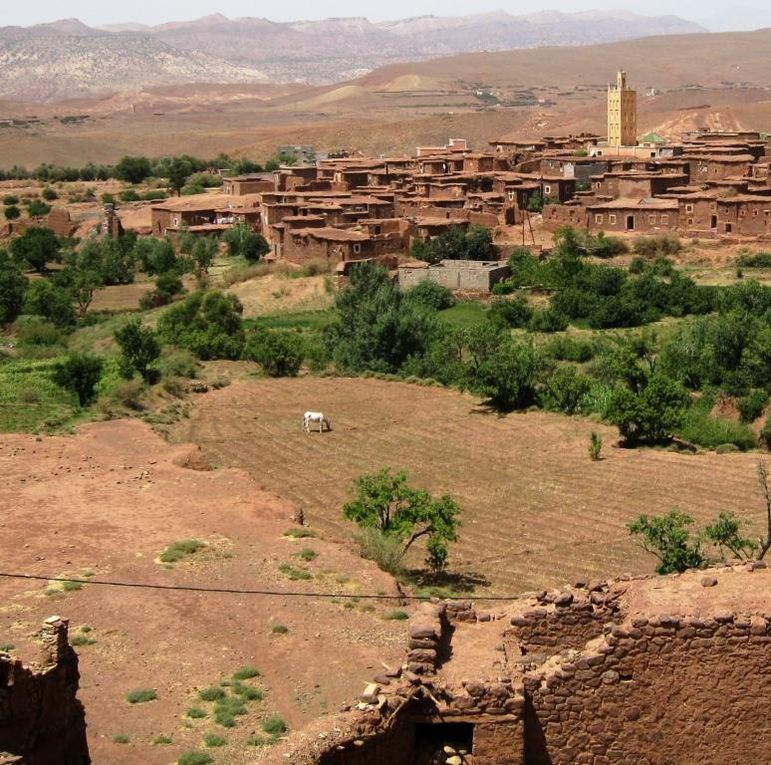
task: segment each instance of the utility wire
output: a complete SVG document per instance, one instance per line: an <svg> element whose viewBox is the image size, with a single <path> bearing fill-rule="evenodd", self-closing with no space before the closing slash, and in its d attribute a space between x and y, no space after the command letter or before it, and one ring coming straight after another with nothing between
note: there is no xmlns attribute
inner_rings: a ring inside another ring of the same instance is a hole
<svg viewBox="0 0 771 765"><path fill-rule="evenodd" d="M340 599L398 601L406 600L419 601L428 601L431 597L419 595L359 594L351 593L335 593L249 589L209 587L190 585L176 585L130 582L90 578L80 579L13 572L0 572L1 578L56 582L72 582L82 584L144 589L191 592L213 594L256 595L260 596ZM519 599L519 595L501 596L447 596L440 600L459 601L472 600L476 601L503 602Z"/></svg>

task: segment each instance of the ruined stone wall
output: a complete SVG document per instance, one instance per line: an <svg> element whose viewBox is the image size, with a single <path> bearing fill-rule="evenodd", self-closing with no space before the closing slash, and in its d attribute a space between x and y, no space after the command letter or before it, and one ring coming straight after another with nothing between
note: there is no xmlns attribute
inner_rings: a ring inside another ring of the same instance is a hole
<svg viewBox="0 0 771 765"><path fill-rule="evenodd" d="M603 634L605 624L620 620L618 600L621 591L612 591L606 583L593 583L573 591L555 592L542 592L535 595L540 606L510 618L511 629L504 634L504 644L509 657L520 651L527 657L525 663L530 663L529 656L540 657L553 655L567 649L580 650L591 640Z"/></svg>
<svg viewBox="0 0 771 765"><path fill-rule="evenodd" d="M768 724L768 686L771 675L771 617L725 614L713 618L637 617L625 625L616 625L573 660L565 660L545 672L525 677L527 699L526 754L528 765L607 765L630 762L640 765L682 764L719 765L735 762L768 762L771 740Z"/></svg>
<svg viewBox="0 0 771 765"><path fill-rule="evenodd" d="M78 658L68 642L68 622L58 617L53 617L44 623L41 635L43 648L41 666L29 666L6 654L0 654L0 750L22 756L25 765L88 765L90 760L86 738L85 713L76 696L79 681Z"/></svg>

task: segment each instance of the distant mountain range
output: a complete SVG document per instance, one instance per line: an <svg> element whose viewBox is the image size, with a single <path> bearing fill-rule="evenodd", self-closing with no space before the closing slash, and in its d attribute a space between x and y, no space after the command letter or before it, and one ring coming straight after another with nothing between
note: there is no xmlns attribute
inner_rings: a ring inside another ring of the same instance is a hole
<svg viewBox="0 0 771 765"><path fill-rule="evenodd" d="M48 100L150 86L198 82L238 82L263 80L325 84L354 78L385 64L422 60L465 52L496 51L552 45L572 46L618 41L648 36L704 32L704 27L675 16L647 17L624 11L597 11L567 14L550 10L516 17L503 11L460 17L426 16L375 24L362 17L281 23L255 18L229 19L219 14L188 22L174 22L152 27L135 24L115 25L98 29L70 19L29 27L0 27L0 98Z"/></svg>

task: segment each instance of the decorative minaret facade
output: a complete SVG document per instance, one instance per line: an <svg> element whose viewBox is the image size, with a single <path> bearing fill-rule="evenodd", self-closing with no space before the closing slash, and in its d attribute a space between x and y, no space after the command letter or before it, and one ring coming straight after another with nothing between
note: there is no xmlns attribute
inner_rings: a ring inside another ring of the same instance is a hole
<svg viewBox="0 0 771 765"><path fill-rule="evenodd" d="M608 87L608 146L618 148L624 146L637 146L637 92L627 86L626 72L622 70L617 73L617 85Z"/></svg>

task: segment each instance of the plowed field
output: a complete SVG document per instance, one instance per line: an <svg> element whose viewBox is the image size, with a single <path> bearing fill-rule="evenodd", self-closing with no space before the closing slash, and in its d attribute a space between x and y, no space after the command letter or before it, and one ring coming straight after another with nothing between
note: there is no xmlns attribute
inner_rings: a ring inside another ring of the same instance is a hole
<svg viewBox="0 0 771 765"><path fill-rule="evenodd" d="M759 524L762 506L756 485L756 455L679 454L663 450L628 450L615 447L616 431L588 420L538 412L500 416L486 412L474 398L453 391L370 379L301 378L243 381L201 397L190 418L179 425L174 437L197 442L217 465L245 467L267 489L300 504L311 523L333 538L347 537L353 529L340 516L352 477L385 466L407 469L413 482L436 493L451 493L464 507L461 541L453 548L450 564L453 571L483 576L498 592L545 586L578 577L653 572L654 559L631 542L625 524L642 512L660 514L676 506L703 523L725 509ZM322 435L302 433L302 413L307 409L322 411L332 418L333 431ZM602 461L592 463L586 451L590 431L600 430L605 442Z"/></svg>

